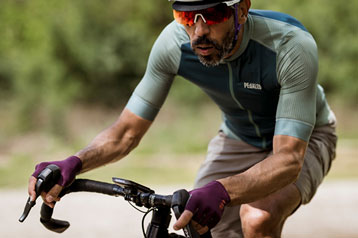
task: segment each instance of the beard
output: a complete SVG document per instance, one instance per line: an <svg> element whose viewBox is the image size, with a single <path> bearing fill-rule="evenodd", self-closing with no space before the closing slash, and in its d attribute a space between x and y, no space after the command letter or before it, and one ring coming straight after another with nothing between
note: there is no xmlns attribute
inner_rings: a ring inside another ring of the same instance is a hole
<svg viewBox="0 0 358 238"><path fill-rule="evenodd" d="M204 66L208 67L212 67L217 66L221 63L222 63L225 57L232 51L235 34L235 29L233 29L227 33L223 40L222 44L215 40L210 39L205 35L200 37L194 41L192 42L191 46L194 51L194 53L198 56L199 60ZM211 44L215 49L217 51L210 55L205 56L201 55L196 52L196 46L200 45L201 44L207 44L205 45Z"/></svg>

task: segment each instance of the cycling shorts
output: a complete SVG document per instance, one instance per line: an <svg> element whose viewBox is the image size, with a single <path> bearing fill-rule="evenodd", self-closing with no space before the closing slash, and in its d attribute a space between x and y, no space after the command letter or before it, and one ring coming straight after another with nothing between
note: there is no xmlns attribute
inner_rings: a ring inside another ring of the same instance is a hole
<svg viewBox="0 0 358 238"><path fill-rule="evenodd" d="M207 158L201 166L196 179L195 187L200 187L211 181L241 173L273 154L272 151L258 148L248 144L243 141L232 139L221 131L213 138L209 144ZM335 157L336 143L337 139L334 125L326 125L314 129L309 142L305 155L304 165L298 178L295 183L301 195L301 204L307 204L312 198L323 179L330 169L332 161ZM227 237L232 238L241 237L241 225L239 215L240 206L226 207L222 220L211 232L221 231L224 233L216 237Z"/></svg>

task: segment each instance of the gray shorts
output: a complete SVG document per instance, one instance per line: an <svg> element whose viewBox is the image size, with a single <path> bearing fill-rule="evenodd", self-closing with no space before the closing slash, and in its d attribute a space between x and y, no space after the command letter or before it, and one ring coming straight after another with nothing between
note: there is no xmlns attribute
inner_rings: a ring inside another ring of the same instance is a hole
<svg viewBox="0 0 358 238"><path fill-rule="evenodd" d="M254 147L242 141L235 140L230 138L220 131L218 135L211 140L208 147L208 153L206 159L200 168L195 183L195 187L200 187L214 180L234 175L243 172L272 154L272 150L265 150ZM301 203L306 204L311 200L324 177L328 172L331 166L332 161L335 157L336 143L337 139L334 126L327 125L315 128L311 136L305 156L304 164L298 179L295 183L301 194ZM213 237L219 237L232 238L241 237L241 225L239 215L240 206L226 207L223 217L219 223L211 232L219 234Z"/></svg>

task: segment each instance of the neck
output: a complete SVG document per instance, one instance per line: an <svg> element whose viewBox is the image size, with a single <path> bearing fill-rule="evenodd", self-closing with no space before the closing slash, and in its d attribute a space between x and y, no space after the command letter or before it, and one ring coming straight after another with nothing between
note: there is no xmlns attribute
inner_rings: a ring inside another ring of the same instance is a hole
<svg viewBox="0 0 358 238"><path fill-rule="evenodd" d="M238 38L236 41L234 38L234 42L235 42L233 47L229 54L225 57L226 59L231 57L231 56L235 54L235 52L239 49L243 38L244 26L243 24L238 34Z"/></svg>

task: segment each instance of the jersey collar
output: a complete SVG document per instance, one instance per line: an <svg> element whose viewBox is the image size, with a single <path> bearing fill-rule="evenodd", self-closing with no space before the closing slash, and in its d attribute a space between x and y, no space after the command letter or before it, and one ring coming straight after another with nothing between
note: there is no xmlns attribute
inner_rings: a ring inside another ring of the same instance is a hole
<svg viewBox="0 0 358 238"><path fill-rule="evenodd" d="M224 60L224 62L229 62L234 60L241 56L241 55L246 49L250 39L251 34L253 27L253 21L251 15L249 14L246 22L244 25L244 31L242 41L240 46L238 50L230 57Z"/></svg>

